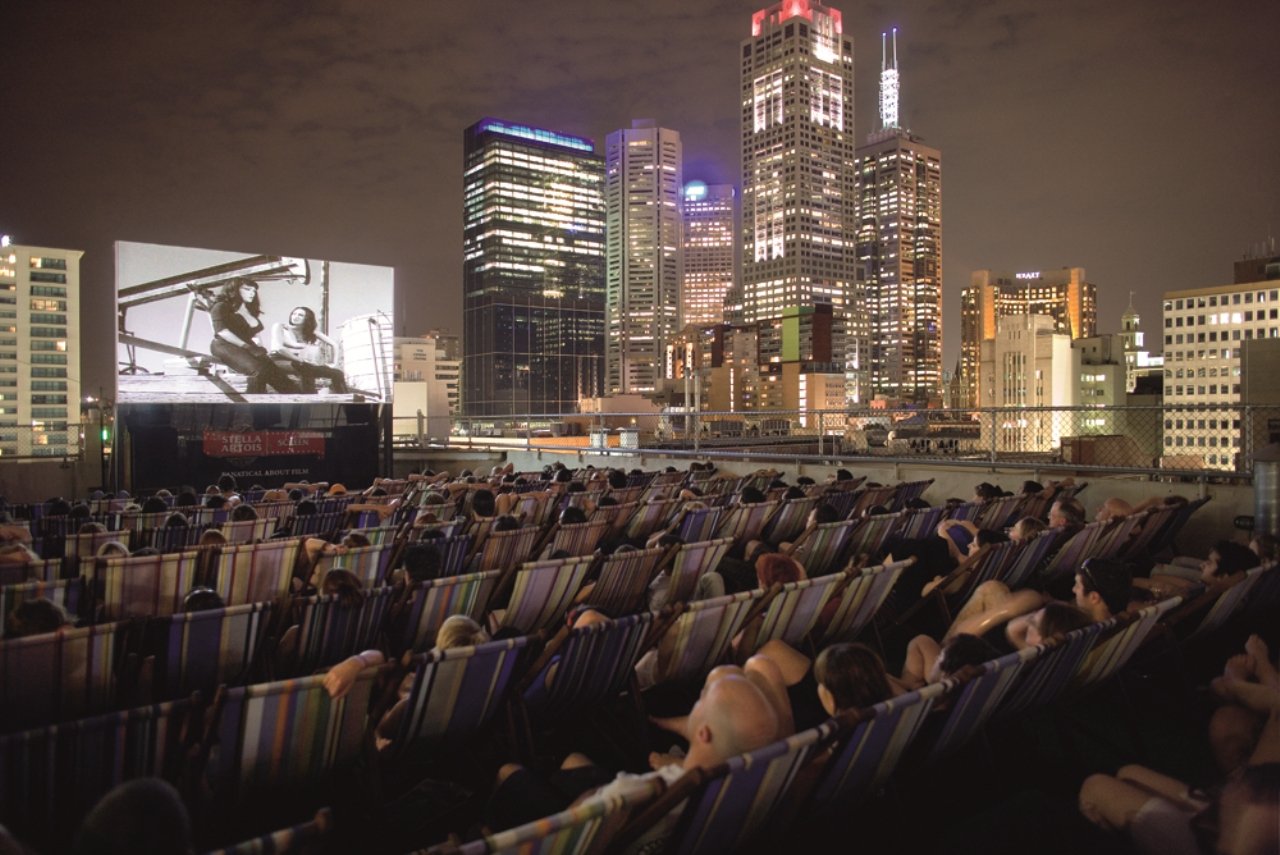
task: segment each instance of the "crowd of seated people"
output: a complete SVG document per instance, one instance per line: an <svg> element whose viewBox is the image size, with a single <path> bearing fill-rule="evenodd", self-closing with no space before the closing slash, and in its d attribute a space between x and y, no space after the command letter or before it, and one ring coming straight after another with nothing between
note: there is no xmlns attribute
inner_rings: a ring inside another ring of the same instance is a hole
<svg viewBox="0 0 1280 855"><path fill-rule="evenodd" d="M225 580L240 551L292 543L260 654L237 683L260 687L297 674L307 655L342 627L351 642L324 655L321 686L333 704L355 696L354 688L373 679L368 730L376 769L399 782L413 774L397 743L420 731L423 666L508 639L528 640L512 681L525 698L545 697L564 676L566 639L609 630L630 616L596 606L599 569L609 557L654 550L637 608L652 614L652 628L632 649L635 678L623 688L648 715L638 722L611 715L610 752L570 744L582 731L541 723L534 751L514 740L486 740L487 776L457 772L473 796L451 821L415 847L500 831L571 809L601 809L656 786L670 789L693 770L708 774L729 760L824 725L937 686L953 693L1006 653L1047 649L1088 626L1121 627L1152 604L1174 599L1204 607L1275 560L1275 539L1261 534L1248 544L1217 539L1194 571L1186 559L1142 565L1119 544L1107 542L1105 554L1083 554L1064 579L1032 575L1018 588L994 578L968 589L963 572L1000 543L1022 548L1046 534L1060 547L1090 524L1073 483L1026 483L1017 497L990 483L978 484L970 501L948 500L942 521L919 537L889 536L871 556L842 551L830 572L843 576L806 615L783 614L780 625L805 623L798 638L762 632L769 603L812 582L805 562L833 527L894 513L896 526L931 507L925 499L863 482L846 469L789 483L774 469L735 475L705 463L659 472L586 467L575 471L557 462L540 471L426 472L381 480L360 491L328 483L241 487L229 475L201 492L185 486L136 497L123 494L0 506L0 579L23 589L3 619L5 641L52 637L95 622L112 595L104 568L149 557L195 553L197 570L174 595L178 613L222 615L244 606ZM1079 804L1088 821L1156 850L1174 816L1183 846L1196 819L1211 809L1234 820L1213 830L1239 851L1265 851L1280 736L1280 681L1265 642L1255 635L1212 686L1221 703L1209 725L1209 742L1229 779L1208 797L1161 773L1133 764L1086 780ZM105 851L104 835L175 852L230 844L249 827L219 826L196 788L140 778L109 794L79 828L79 851ZM883 565L895 570L873 630L852 639L824 634L857 579ZM681 601L668 596L682 550L699 546L680 536L691 515L718 508L723 512L713 536L727 539ZM709 643L693 627L700 607L716 605L738 623L718 626L724 652L692 680L668 678L691 644ZM1108 497L1093 524L1113 527L1126 518L1166 521L1155 512L1184 504L1162 498L1137 506ZM147 663L99 714L162 701ZM906 610L937 587L943 595L965 594L948 626ZM540 589L523 570L543 565L581 574L574 590ZM627 839L637 851L676 831L681 805ZM541 624L531 632L515 632L500 616L538 596ZM1143 531L1139 523L1128 536L1171 557L1174 531ZM768 523L794 501L797 513L787 539L773 537ZM576 554L571 527L601 522L584 554ZM740 530L725 521L729 510L760 507L760 516ZM84 591L75 602L49 596L52 586L79 581ZM54 846L76 829L37 829L34 842ZM136 819L153 805L159 816L181 815L151 829ZM454 586L475 596L429 598ZM864 505L842 494L861 491L877 500ZM22 820L6 814L0 790L0 824ZM830 762L830 747L810 763Z"/></svg>

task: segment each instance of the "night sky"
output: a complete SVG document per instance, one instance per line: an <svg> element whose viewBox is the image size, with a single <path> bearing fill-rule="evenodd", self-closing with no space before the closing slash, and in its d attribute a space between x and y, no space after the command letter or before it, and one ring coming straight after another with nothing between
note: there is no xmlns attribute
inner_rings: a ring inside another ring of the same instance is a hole
<svg viewBox="0 0 1280 855"><path fill-rule="evenodd" d="M649 117L683 135L686 179L739 184L739 45L759 4L737 0L418 2L319 0L308 3L17 0L7 6L0 62L4 82L0 228L21 243L83 249L85 389L112 381L113 242L118 239L385 264L396 267L398 332L414 334L434 326L461 332L461 130L486 114L595 138ZM1115 332L1131 289L1158 351L1159 295L1166 290L1228 284L1233 261L1280 230L1280 2L907 0L899 3L836 3L854 40L857 79L856 136L874 128L881 31L898 26L904 124L943 151L945 347L948 368L959 351L958 295L974 268L1028 271L1078 264L1100 288L1100 329Z"/></svg>

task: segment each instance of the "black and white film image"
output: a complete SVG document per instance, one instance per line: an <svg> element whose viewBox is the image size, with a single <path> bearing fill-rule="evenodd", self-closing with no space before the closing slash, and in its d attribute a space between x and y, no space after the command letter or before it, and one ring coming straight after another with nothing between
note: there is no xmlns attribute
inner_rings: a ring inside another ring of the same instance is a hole
<svg viewBox="0 0 1280 855"><path fill-rule="evenodd" d="M390 402L393 383L393 269L389 267L117 241L116 250L118 395L120 403Z"/></svg>

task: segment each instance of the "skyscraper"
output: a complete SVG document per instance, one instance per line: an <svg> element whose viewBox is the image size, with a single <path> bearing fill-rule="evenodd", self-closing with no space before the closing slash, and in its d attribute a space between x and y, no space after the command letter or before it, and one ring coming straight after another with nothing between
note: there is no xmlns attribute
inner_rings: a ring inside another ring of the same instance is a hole
<svg viewBox="0 0 1280 855"><path fill-rule="evenodd" d="M79 438L73 430L80 419L79 263L82 251L8 244L0 245L0 457L62 457L79 452Z"/></svg>
<svg viewBox="0 0 1280 855"><path fill-rule="evenodd" d="M869 135L867 143L857 149L857 193L859 213L857 237L858 275L863 287L870 328L870 381L872 394L899 401L923 404L940 399L942 370L941 161L941 151L923 144L921 139L899 125L898 113L899 96L895 30L891 57L883 43L880 103L880 129Z"/></svg>
<svg viewBox="0 0 1280 855"><path fill-rule="evenodd" d="M851 38L843 34L841 13L814 0L786 0L753 14L751 37L741 43L744 319L749 323L782 315L784 308L826 303L851 320L850 342L840 342L836 348L850 373L852 399L862 399L865 350L864 314L851 309L860 302L855 279L855 210L853 108L853 47Z"/></svg>
<svg viewBox="0 0 1280 855"><path fill-rule="evenodd" d="M678 330L682 256L680 202L682 184L681 143L677 131L656 127L651 120L636 120L631 128L611 132L606 141L605 203L606 213L606 390L610 395L652 392L666 375L663 367L667 343Z"/></svg>
<svg viewBox="0 0 1280 855"><path fill-rule="evenodd" d="M604 163L591 140L493 119L484 119L464 131L464 272L463 407L469 415L573 412L582 397L599 397L604 385Z"/></svg>
<svg viewBox="0 0 1280 855"><path fill-rule="evenodd" d="M1084 268L1075 267L1043 272L996 273L985 269L971 273L971 285L961 293L961 362L963 399L955 403L962 408L978 406L980 385L980 355L982 342L996 337L999 318L1011 315L1047 315L1053 318L1056 332L1068 334L1073 340L1096 335L1097 313L1096 285L1086 281Z"/></svg>
<svg viewBox="0 0 1280 855"><path fill-rule="evenodd" d="M700 181L690 181L684 187L683 210L684 268L681 291L682 325L704 326L729 322L725 315L730 290L734 283L736 238L735 229L737 199L734 187L730 185L708 185Z"/></svg>

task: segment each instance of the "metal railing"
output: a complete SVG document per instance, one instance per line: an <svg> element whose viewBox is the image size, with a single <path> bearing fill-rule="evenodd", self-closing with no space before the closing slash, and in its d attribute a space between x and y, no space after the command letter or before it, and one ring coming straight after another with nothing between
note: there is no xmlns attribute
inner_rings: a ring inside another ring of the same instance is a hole
<svg viewBox="0 0 1280 855"><path fill-rule="evenodd" d="M1280 406L1201 405L1097 407L993 408L957 410L856 409L811 411L696 412L556 414L526 414L509 416L395 419L393 429L397 446L546 450L655 451L712 456L722 452L765 454L779 458L876 459L885 462L952 462L958 465L1031 465L1039 468L1238 479L1251 477L1253 452L1280 439Z"/></svg>

